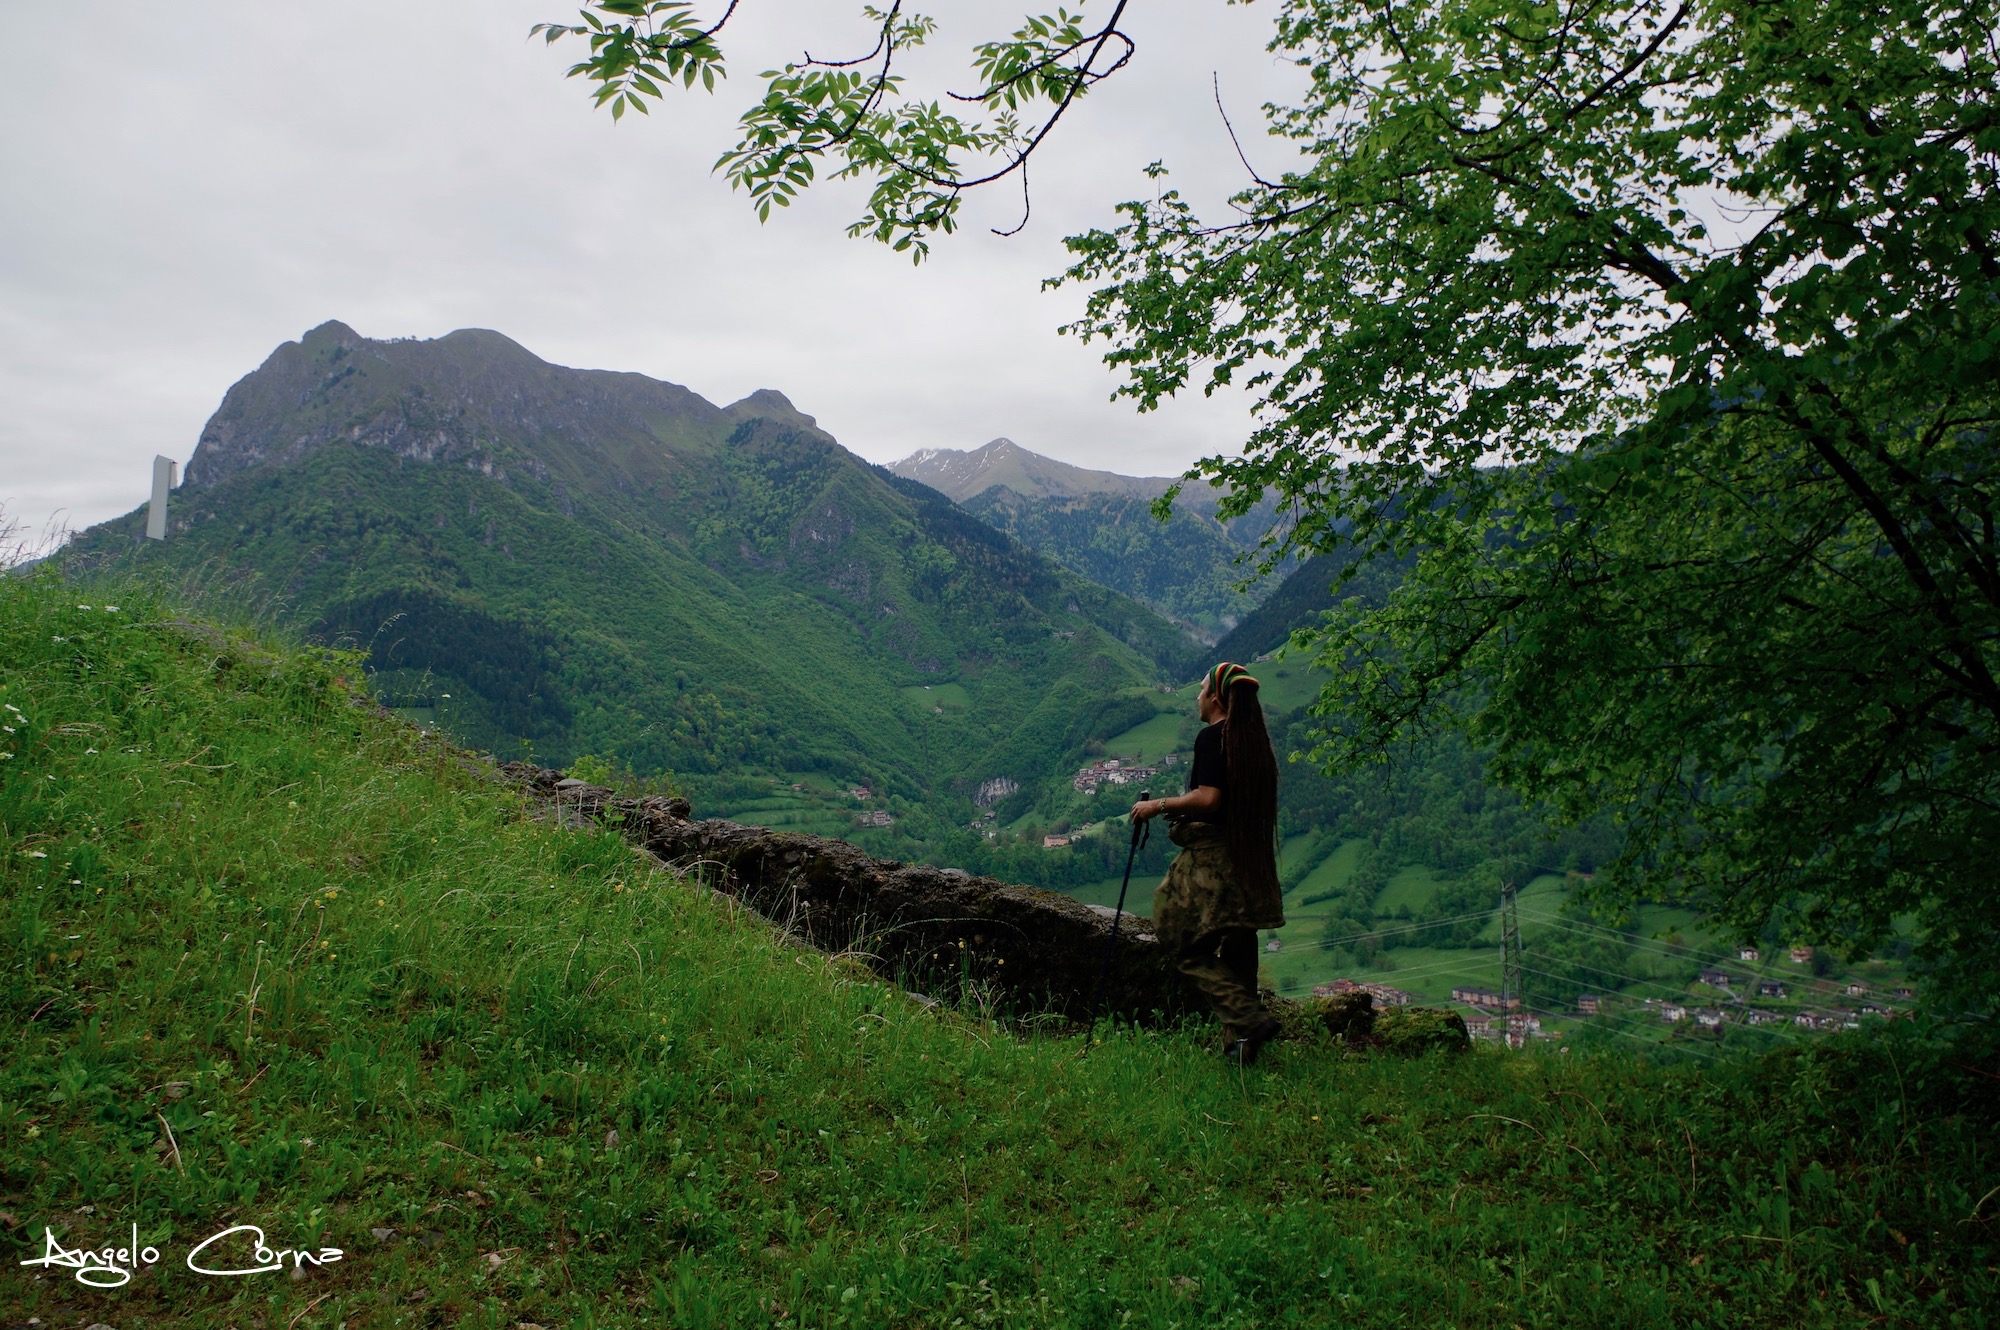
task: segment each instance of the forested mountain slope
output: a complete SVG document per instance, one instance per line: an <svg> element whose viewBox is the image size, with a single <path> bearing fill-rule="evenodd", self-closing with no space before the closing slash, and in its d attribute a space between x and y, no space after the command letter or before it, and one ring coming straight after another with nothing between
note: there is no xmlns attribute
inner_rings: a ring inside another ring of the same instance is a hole
<svg viewBox="0 0 2000 1330"><path fill-rule="evenodd" d="M1215 498L1202 486L1179 495L1171 521L1163 524L1152 515L1151 504L1176 482L1166 477L1135 477L1078 467L1034 452L1006 439L997 439L975 450L925 449L891 465L890 470L936 488L985 521L1079 575L1130 596L1211 641L1227 632L1282 580L1283 572L1258 577L1250 553L1278 521L1276 503L1268 500L1244 516L1225 523L1217 519Z"/></svg>
<svg viewBox="0 0 2000 1330"><path fill-rule="evenodd" d="M1403 578L1411 565L1405 560L1377 559L1359 570L1352 581L1340 586L1339 579L1353 559L1347 549L1338 549L1313 556L1296 566L1215 647L1222 659L1248 660L1286 646L1295 630L1317 626L1338 601L1357 597L1370 606L1381 605Z"/></svg>
<svg viewBox="0 0 2000 1330"><path fill-rule="evenodd" d="M1251 549L1270 524L1269 513L1254 513L1227 525L1183 498L1163 525L1152 515L1150 499L1109 493L1027 498L999 485L961 502L968 511L1080 575L1124 593L1212 638L1223 635L1280 581L1282 574L1258 578Z"/></svg>
<svg viewBox="0 0 2000 1330"><path fill-rule="evenodd" d="M374 341L332 322L283 347L229 391L190 460L165 544L142 542L139 511L82 534L68 558L247 576L323 638L363 645L382 693L479 745L562 760L583 752L612 755L638 771L819 773L919 798L957 793L1016 764L1059 763L1062 753L1025 752L1023 736L1062 735L1105 696L1192 672L1191 640L1146 608L1067 573L924 489L856 459L774 391L719 408L684 388L642 376L552 366L498 333L468 329L432 341ZM917 704L905 691L950 682L964 691L950 714Z"/></svg>

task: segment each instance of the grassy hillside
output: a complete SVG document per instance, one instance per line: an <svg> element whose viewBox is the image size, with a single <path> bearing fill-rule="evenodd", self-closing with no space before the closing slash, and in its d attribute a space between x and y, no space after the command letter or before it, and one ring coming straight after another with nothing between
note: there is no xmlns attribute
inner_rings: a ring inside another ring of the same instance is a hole
<svg viewBox="0 0 2000 1330"><path fill-rule="evenodd" d="M928 1010L849 962L800 951L720 898L637 859L613 836L551 825L465 756L356 700L351 662L288 651L184 620L159 602L37 578L0 580L0 1001L12 1035L0 1057L0 1191L10 1320L48 1325L247 1326L1173 1326L1986 1326L2000 1303L1992 1049L1942 1046L1920 1026L1755 1062L1656 1064L1608 1054L1395 1061L1291 1043L1247 1073L1218 1066L1200 1028L1077 1036L996 1025L974 1002ZM345 1258L299 1277L200 1278L181 1265L194 1243L233 1224L259 1224L275 1247L340 1247ZM164 1256L117 1290L14 1264L40 1252L44 1225L70 1247L117 1245L133 1229Z"/></svg>

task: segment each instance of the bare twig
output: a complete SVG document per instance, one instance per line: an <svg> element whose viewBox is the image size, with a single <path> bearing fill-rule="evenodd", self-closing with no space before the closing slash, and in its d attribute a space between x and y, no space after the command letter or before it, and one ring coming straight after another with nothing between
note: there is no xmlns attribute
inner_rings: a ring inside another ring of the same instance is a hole
<svg viewBox="0 0 2000 1330"><path fill-rule="evenodd" d="M1538 1137L1547 1140L1547 1135L1531 1124L1516 1118L1498 1114L1486 1113L1467 1114L1467 1120L1478 1118L1496 1119L1524 1127L1536 1133Z"/></svg>
<svg viewBox="0 0 2000 1330"><path fill-rule="evenodd" d="M299 1320L321 1303L333 1296L333 1291L329 1291L309 1303L298 1312L294 1314L288 1324L287 1330L293 1330Z"/></svg>
<svg viewBox="0 0 2000 1330"><path fill-rule="evenodd" d="M1221 99L1219 85L1219 71L1212 71L1212 86L1215 104L1239 161L1256 184L1268 190L1284 190L1292 187L1268 181L1249 163Z"/></svg>
<svg viewBox="0 0 2000 1330"><path fill-rule="evenodd" d="M441 1147L452 1150L478 1162L491 1167L491 1162L483 1158L449 1142L440 1139L433 1142L433 1148Z"/></svg>
<svg viewBox="0 0 2000 1330"><path fill-rule="evenodd" d="M164 1116L156 1111L156 1116L166 1134L169 1145L172 1150L176 1169L184 1175L185 1171L181 1153L174 1135Z"/></svg>
<svg viewBox="0 0 2000 1330"><path fill-rule="evenodd" d="M969 1237L971 1213L971 1206L969 1190L969 1178L964 1161L961 1159L962 1192L964 1200L964 1226L962 1232L962 1249L969 1253Z"/></svg>
<svg viewBox="0 0 2000 1330"><path fill-rule="evenodd" d="M246 995L246 1021L244 1043L246 1051L251 1044L256 1000L259 992L258 979L263 951L263 944L259 941L253 966L253 976Z"/></svg>

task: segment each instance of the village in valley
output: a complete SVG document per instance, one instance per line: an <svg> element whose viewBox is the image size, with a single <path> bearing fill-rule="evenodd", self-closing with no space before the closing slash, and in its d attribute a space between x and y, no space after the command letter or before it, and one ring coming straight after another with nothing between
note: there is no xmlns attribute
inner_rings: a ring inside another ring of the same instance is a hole
<svg viewBox="0 0 2000 1330"><path fill-rule="evenodd" d="M1115 757L1100 759L1079 769L1071 783L1077 792L1086 796L1096 795L1101 787L1140 783L1158 776L1164 767L1176 764L1180 755L1169 753L1157 766L1124 761Z"/></svg>
<svg viewBox="0 0 2000 1330"><path fill-rule="evenodd" d="M1907 1018L1916 1001L1916 988L1908 981L1879 984L1854 976L1835 977L1825 972L1826 959L1811 946L1798 945L1767 959L1764 948L1745 946L1735 949L1735 965L1704 967L1682 997L1620 990L1582 994L1561 1009L1535 1002L1531 987L1525 996L1475 984L1455 984L1450 990L1450 1006L1463 1018L1473 1038L1505 1042L1517 1047L1530 1040L1559 1040L1589 1024L1662 1039L1705 1037L1719 1041L1731 1027L1761 1028L1774 1033L1821 1032L1861 1029L1867 1022ZM1378 1009L1411 1005L1425 998L1386 983L1340 978L1311 987L1314 998L1367 992ZM1637 989L1661 989L1659 984L1639 980ZM1276 953L1281 945L1273 939L1265 950Z"/></svg>
<svg viewBox="0 0 2000 1330"><path fill-rule="evenodd" d="M1151 765L1114 757L1100 758L1079 768L1072 780L1072 787L1078 795L1087 798L1096 796L1102 789L1130 785L1141 785L1159 776L1161 771L1180 762L1180 754L1169 753L1157 764ZM1052 832L1044 835L1041 842L1044 848L1054 849L1067 847L1082 831L1075 832Z"/></svg>

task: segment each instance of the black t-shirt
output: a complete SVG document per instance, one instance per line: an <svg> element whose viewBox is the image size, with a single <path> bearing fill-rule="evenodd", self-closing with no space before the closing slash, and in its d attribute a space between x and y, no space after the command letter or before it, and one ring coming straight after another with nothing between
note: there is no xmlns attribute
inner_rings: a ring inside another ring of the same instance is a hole
<svg viewBox="0 0 2000 1330"><path fill-rule="evenodd" d="M1207 814L1188 813L1180 815L1183 821L1220 823L1225 820L1227 804L1227 786L1226 761L1222 744L1222 722L1216 722L1201 729L1196 737L1186 787L1190 792L1200 786L1211 786L1223 791L1223 804Z"/></svg>

